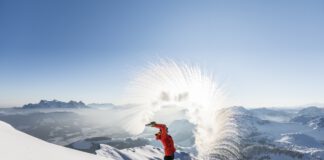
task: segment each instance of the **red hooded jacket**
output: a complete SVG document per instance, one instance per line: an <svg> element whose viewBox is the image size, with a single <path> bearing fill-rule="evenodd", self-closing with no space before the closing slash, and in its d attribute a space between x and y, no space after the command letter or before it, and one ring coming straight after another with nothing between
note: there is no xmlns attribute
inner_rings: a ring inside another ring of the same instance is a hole
<svg viewBox="0 0 324 160"><path fill-rule="evenodd" d="M153 127L160 129L160 134L156 134L156 139L161 141L163 145L164 149L165 156L172 156L176 150L174 146L174 144L173 140L171 136L167 134L167 127L163 124L155 124Z"/></svg>

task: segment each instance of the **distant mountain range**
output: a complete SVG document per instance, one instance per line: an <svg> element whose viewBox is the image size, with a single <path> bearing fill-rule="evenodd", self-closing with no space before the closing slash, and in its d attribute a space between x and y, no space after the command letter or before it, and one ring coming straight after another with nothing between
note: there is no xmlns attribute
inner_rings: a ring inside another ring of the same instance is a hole
<svg viewBox="0 0 324 160"><path fill-rule="evenodd" d="M88 106L81 101L77 102L78 101L72 101L72 100L68 102L64 102L56 100L49 101L45 100L41 100L39 103L35 104L30 103L23 106L22 108L25 109L38 109L55 108L89 108L89 106Z"/></svg>
<svg viewBox="0 0 324 160"><path fill-rule="evenodd" d="M55 100L50 101L46 100L42 100L38 103L32 104L33 103L26 104L21 107L24 109L51 109L56 108L54 109L61 108L76 109L81 108L79 109L86 108L93 108L102 109L119 107L111 103L95 103L87 104L87 105L81 101L77 102L72 100L68 102L66 102Z"/></svg>

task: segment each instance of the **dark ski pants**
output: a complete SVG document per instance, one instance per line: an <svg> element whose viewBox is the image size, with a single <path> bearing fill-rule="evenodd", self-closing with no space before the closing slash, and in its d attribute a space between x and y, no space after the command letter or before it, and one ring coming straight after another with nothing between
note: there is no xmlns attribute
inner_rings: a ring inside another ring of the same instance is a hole
<svg viewBox="0 0 324 160"><path fill-rule="evenodd" d="M174 160L174 155L170 156L166 156L165 155L164 160Z"/></svg>

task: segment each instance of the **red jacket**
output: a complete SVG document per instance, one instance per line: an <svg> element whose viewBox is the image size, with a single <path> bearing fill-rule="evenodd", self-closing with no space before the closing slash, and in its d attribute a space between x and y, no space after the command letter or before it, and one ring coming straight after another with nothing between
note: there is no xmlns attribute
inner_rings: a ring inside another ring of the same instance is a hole
<svg viewBox="0 0 324 160"><path fill-rule="evenodd" d="M156 124L152 127L155 127L161 130L160 134L156 134L156 139L161 141L163 145L165 154L165 156L172 156L176 150L174 146L174 144L173 140L171 136L167 134L167 129L165 125L163 124Z"/></svg>

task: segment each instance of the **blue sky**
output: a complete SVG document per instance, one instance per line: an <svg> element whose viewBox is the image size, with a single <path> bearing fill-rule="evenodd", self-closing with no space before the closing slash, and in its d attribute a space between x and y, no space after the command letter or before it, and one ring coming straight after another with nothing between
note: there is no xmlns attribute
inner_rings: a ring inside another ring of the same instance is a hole
<svg viewBox="0 0 324 160"><path fill-rule="evenodd" d="M82 100L88 103L101 102L128 103L119 98L122 94L129 81L139 69L149 61L153 62L161 58L168 58L198 64L215 73L228 92L228 102L234 105L257 106L284 106L324 102L324 8L324 2L319 0L309 1L290 0L280 1L235 1L215 0L209 1L187 0L139 0L135 1L99 0L20 0L1 0L0 8L0 107L17 106L30 102L36 102L41 99Z"/></svg>

